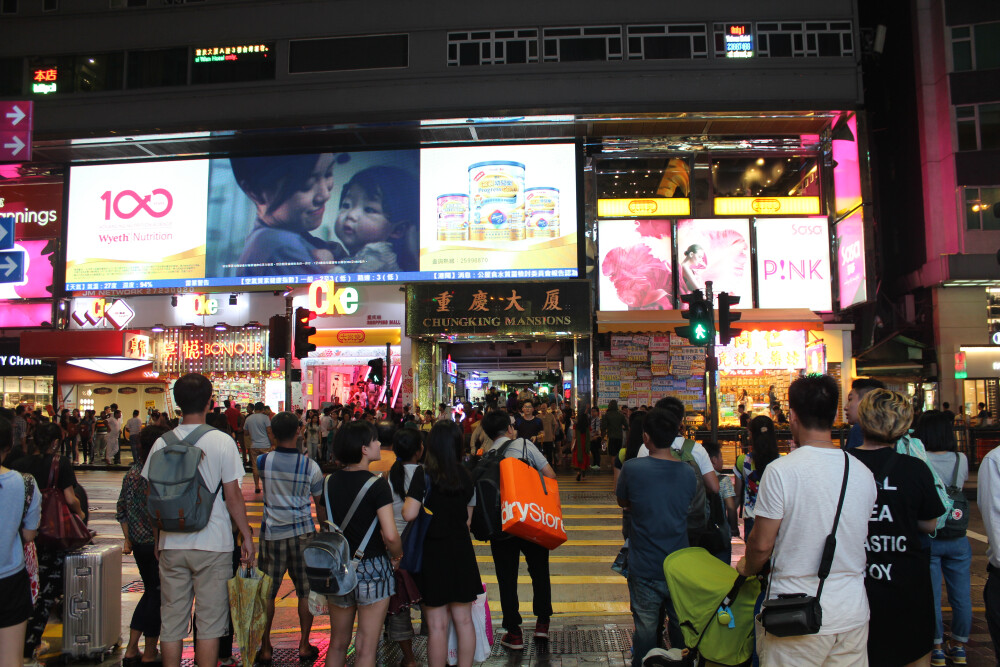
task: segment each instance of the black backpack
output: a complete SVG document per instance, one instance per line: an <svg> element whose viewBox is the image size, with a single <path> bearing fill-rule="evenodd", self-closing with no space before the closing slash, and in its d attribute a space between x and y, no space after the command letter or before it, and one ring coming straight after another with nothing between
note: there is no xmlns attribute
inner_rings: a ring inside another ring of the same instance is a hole
<svg viewBox="0 0 1000 667"><path fill-rule="evenodd" d="M490 450L471 464L470 473L472 477L478 503L474 506L470 529L473 535L478 540L483 541L503 539L509 536L502 531L500 481L500 463L509 447L516 441L510 439L501 446ZM519 439L522 443L522 447L526 449L524 439Z"/></svg>

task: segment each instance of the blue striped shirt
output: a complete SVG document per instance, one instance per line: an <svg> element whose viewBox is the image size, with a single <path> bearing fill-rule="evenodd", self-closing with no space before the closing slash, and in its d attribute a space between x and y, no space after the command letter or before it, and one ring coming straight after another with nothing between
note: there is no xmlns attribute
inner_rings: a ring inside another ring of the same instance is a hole
<svg viewBox="0 0 1000 667"><path fill-rule="evenodd" d="M310 497L321 497L324 477L318 463L290 448L277 448L276 450L259 456L257 462L262 483L264 506L261 535L267 540L279 540L315 532L315 524L311 516Z"/></svg>

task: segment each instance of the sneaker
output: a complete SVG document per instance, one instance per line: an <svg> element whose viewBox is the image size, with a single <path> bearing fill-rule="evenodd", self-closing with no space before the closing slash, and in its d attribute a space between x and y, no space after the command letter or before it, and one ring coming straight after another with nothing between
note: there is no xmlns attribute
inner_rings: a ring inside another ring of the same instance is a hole
<svg viewBox="0 0 1000 667"><path fill-rule="evenodd" d="M955 645L945 649L944 653L951 662L956 665L965 665L967 664L965 647L962 645ZM932 656L932 665L933 661L933 653Z"/></svg>
<svg viewBox="0 0 1000 667"><path fill-rule="evenodd" d="M934 667L946 667L946 657L944 651L941 649L933 649L931 655L931 660L930 664Z"/></svg>
<svg viewBox="0 0 1000 667"><path fill-rule="evenodd" d="M501 645L513 650L521 650L524 648L523 635L519 630L518 632L508 632L504 634L500 641Z"/></svg>
<svg viewBox="0 0 1000 667"><path fill-rule="evenodd" d="M535 638L549 638L549 622L544 622L538 621L535 626L534 635Z"/></svg>

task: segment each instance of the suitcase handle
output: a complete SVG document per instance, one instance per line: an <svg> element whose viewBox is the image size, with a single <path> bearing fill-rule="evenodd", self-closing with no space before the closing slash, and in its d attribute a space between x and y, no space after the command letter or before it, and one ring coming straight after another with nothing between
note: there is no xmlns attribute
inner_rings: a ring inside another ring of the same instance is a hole
<svg viewBox="0 0 1000 667"><path fill-rule="evenodd" d="M81 613L90 609L90 602L74 594L70 599L70 603L68 613L72 618L79 619L81 615Z"/></svg>

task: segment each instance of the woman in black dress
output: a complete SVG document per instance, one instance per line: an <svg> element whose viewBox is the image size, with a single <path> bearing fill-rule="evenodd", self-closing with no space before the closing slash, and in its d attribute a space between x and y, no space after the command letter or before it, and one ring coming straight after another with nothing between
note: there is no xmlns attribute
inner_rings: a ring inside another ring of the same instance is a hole
<svg viewBox="0 0 1000 667"><path fill-rule="evenodd" d="M937 518L946 511L935 490L933 477L928 464L918 458L897 453L895 443L909 428L913 414L910 402L905 395L877 388L866 395L859 406L858 418L864 437L864 444L849 451L873 472L878 489L876 502L871 515L866 548L867 553L866 586L870 609L868 656L872 667L895 667L914 664L929 664L934 628L933 592L931 587L929 543L924 536L935 531Z"/></svg>
<svg viewBox="0 0 1000 667"><path fill-rule="evenodd" d="M424 543L421 573L415 578L422 595L425 619L429 627L428 648L429 667L442 667L446 664L449 627L449 618L454 624L458 641L458 667L471 667L476 647L476 634L472 618L472 603L483 590L469 529L472 513L474 490L472 479L460 462L464 444L461 426L451 421L441 421L434 425L427 437L425 470L431 479L425 506L432 514Z"/></svg>

